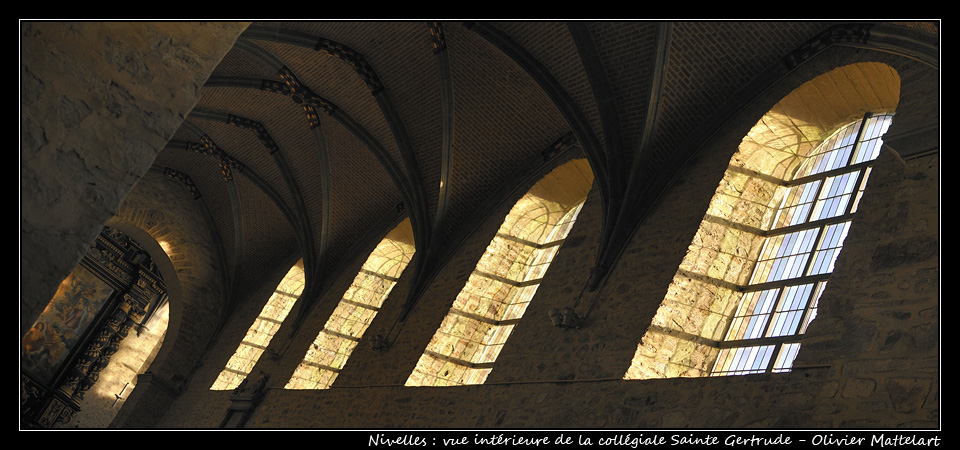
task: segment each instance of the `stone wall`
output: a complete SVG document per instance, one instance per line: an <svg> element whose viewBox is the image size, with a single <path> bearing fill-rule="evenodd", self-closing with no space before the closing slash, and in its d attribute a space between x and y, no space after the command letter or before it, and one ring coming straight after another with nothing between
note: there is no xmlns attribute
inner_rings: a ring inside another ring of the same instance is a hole
<svg viewBox="0 0 960 450"><path fill-rule="evenodd" d="M71 271L105 223L115 213L125 195L143 175L197 101L203 83L245 27L245 23L209 22L21 22L20 38L21 174L20 182L21 304L21 329L31 324L51 297L57 285Z"/></svg>

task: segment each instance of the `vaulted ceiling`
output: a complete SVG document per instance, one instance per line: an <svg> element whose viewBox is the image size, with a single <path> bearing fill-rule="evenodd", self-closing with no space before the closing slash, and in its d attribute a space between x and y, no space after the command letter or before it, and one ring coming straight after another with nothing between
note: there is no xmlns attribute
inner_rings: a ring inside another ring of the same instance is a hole
<svg viewBox="0 0 960 450"><path fill-rule="evenodd" d="M520 22L345 22L253 22L204 85L199 102L154 163L154 170L191 184L201 196L222 261L229 267L229 292L244 292L253 287L259 273L297 254L304 259L309 296L324 290L325 278L404 215L412 218L420 273L429 273L479 213L554 151L570 148L583 154L591 164L603 204L606 243L616 239L620 216L641 217L676 171L731 109L744 102L758 75L783 63L840 24L833 22ZM935 30L933 24L903 24L923 32ZM625 214L624 199L632 201Z"/></svg>

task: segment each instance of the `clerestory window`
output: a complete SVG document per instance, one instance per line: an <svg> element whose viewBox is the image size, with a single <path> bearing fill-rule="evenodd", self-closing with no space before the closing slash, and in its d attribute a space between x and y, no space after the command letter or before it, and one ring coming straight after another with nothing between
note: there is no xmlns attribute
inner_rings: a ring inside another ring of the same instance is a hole
<svg viewBox="0 0 960 450"><path fill-rule="evenodd" d="M483 383L493 368L494 363L512 331L523 315L553 259L559 250L576 219L592 183L593 176L585 160L574 160L556 169L539 182L514 205L498 232L490 243L406 382L406 386L451 386Z"/></svg>
<svg viewBox="0 0 960 450"><path fill-rule="evenodd" d="M286 385L284 389L325 389L331 386L350 356L415 253L412 230L409 219L405 219L378 244L366 261L327 322L307 351L305 356Z"/></svg>
<svg viewBox="0 0 960 450"><path fill-rule="evenodd" d="M881 138L890 124L892 115L876 115L845 126L823 142L801 167L786 188L787 192L774 217L772 229L768 233L748 286L725 335L719 354L711 371L713 376L788 371L800 347L800 338L816 315L818 301L841 250L870 172L870 163L878 156L882 143Z"/></svg>
<svg viewBox="0 0 960 450"><path fill-rule="evenodd" d="M830 295L825 285L845 240L874 159L878 156L883 136L899 103L900 77L892 67L873 61L840 66L803 83L773 105L747 132L732 155L683 258L637 348L624 379L640 379L741 374L789 370L798 354L800 338L816 315L821 295Z"/></svg>
<svg viewBox="0 0 960 450"><path fill-rule="evenodd" d="M305 282L302 258L288 271L266 303L260 313L249 328L242 341L213 384L210 390L231 390L237 388L248 375L267 347L275 334L301 294Z"/></svg>

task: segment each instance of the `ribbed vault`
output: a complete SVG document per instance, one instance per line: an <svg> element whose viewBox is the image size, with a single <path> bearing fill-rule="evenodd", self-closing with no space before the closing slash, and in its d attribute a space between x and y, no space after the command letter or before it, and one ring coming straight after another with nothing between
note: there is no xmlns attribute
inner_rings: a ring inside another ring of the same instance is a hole
<svg viewBox="0 0 960 450"><path fill-rule="evenodd" d="M196 106L153 164L156 170L178 174L201 193L226 276L224 315L239 303L263 267L274 267L302 257L307 284L294 316L297 328L349 259L374 242L405 216L410 219L416 255L407 274L414 279L399 320L403 321L441 265L478 220L519 184L561 154L585 158L600 196L603 225L594 274L584 290L591 291L601 283L639 221L654 206L667 183L730 114L746 106L757 93L819 51L840 44L867 45L873 27L899 27L894 24L848 24L828 22L344 22L253 22L207 80Z"/></svg>

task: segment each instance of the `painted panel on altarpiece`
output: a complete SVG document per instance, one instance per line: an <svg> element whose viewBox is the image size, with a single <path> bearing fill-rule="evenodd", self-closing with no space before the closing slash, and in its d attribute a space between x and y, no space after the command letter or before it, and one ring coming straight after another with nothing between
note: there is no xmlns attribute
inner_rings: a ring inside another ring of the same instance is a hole
<svg viewBox="0 0 960 450"><path fill-rule="evenodd" d="M53 298L30 329L24 335L21 342L21 369L31 374L38 382L49 382L55 374L59 366L74 348L91 322L110 297L114 290L93 274L81 266L77 266L73 272L62 282Z"/></svg>

